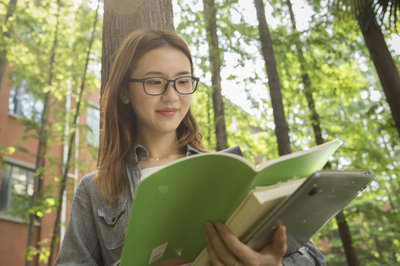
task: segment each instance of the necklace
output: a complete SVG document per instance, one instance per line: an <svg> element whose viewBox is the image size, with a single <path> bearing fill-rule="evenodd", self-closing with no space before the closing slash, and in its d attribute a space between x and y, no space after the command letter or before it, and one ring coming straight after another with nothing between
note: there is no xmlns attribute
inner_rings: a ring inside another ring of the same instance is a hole
<svg viewBox="0 0 400 266"><path fill-rule="evenodd" d="M141 158L140 161L150 160L154 160L158 162L161 160L162 160L173 157L173 158L176 157L180 157L184 155L184 154L177 153L175 154L171 154L164 157L162 157L156 156L158 157L149 156L148 158L144 157Z"/></svg>

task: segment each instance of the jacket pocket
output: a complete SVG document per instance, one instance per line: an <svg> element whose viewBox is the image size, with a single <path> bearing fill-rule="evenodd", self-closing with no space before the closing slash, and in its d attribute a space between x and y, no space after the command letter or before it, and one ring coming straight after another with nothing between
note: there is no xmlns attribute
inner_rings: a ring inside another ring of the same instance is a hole
<svg viewBox="0 0 400 266"><path fill-rule="evenodd" d="M100 232L102 236L106 249L113 250L123 245L127 224L127 220L128 218L126 208L126 201L120 203L115 207L110 207L96 210L100 221L99 224Z"/></svg>

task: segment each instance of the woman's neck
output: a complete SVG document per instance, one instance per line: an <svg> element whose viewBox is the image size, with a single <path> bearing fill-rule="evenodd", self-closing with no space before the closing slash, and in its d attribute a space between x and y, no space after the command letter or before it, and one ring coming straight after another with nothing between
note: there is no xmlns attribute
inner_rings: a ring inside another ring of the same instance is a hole
<svg viewBox="0 0 400 266"><path fill-rule="evenodd" d="M163 134L157 137L139 134L135 140L135 143L139 144L145 147L149 154L149 158L145 158L140 161L142 168L153 167L153 166L162 165L177 159L183 157L185 153L184 149L178 145L177 137L176 134Z"/></svg>

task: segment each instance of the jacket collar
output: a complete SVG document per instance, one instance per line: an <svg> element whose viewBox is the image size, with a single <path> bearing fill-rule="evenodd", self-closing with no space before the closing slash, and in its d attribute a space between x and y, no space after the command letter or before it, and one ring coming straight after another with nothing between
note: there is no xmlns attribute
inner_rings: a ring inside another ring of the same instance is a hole
<svg viewBox="0 0 400 266"><path fill-rule="evenodd" d="M140 158L149 158L149 154L146 148L143 146L139 144L135 144L134 143L133 148L134 161L138 162ZM186 156L189 156L201 153L201 152L190 145L186 145Z"/></svg>
<svg viewBox="0 0 400 266"><path fill-rule="evenodd" d="M135 194L136 188L140 182L141 172L139 163L139 159L144 157L147 158L149 157L149 153L145 147L139 144L134 144L131 150L130 150L125 158L125 165L126 169L130 193L133 199ZM201 153L200 151L196 149L189 145L186 145L186 156L189 156Z"/></svg>

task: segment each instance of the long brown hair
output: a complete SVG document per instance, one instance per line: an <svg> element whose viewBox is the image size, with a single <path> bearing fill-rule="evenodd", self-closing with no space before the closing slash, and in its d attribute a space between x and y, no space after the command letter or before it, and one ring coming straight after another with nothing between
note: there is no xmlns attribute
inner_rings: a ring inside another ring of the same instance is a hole
<svg viewBox="0 0 400 266"><path fill-rule="evenodd" d="M124 159L128 152L132 147L136 132L136 118L134 113L130 104L124 104L120 98L121 91L128 87L128 76L136 66L136 62L145 54L151 50L162 47L171 47L176 48L183 52L188 58L190 62L192 75L193 73L193 63L191 54L186 44L175 32L169 31L159 31L143 29L132 32L125 40L122 44L117 53L101 101L101 106L104 113L104 122L102 127L101 142L97 180L100 193L113 204L127 184L126 169L124 165ZM204 150L197 123L190 109L177 129L178 143L180 146L190 145L199 150Z"/></svg>

